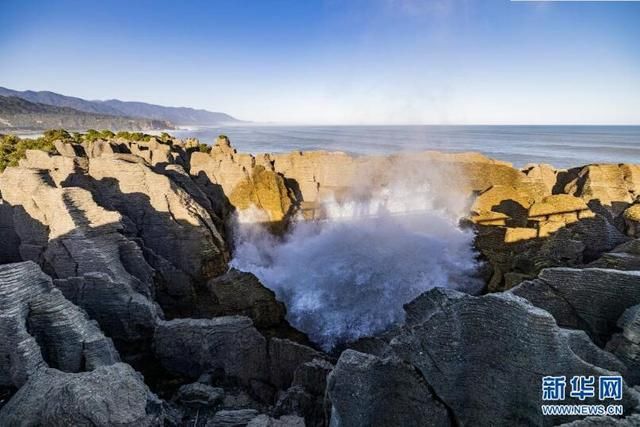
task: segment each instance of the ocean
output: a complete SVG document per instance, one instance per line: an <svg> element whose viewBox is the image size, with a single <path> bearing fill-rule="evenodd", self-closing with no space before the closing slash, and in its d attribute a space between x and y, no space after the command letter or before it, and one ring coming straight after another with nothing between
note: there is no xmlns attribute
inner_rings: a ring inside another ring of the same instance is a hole
<svg viewBox="0 0 640 427"><path fill-rule="evenodd" d="M317 150L342 151L357 155L372 154L387 154L402 151L417 151L430 150L456 152L473 151L480 152L492 158L511 162L517 167L522 167L529 163L548 163L558 168L567 168L590 163L640 163L640 126L475 126L414 125L408 126L308 126L244 125L188 128L169 132L181 138L194 137L205 143L212 143L219 134L225 134L239 151L252 153L273 152L285 152L297 150Z"/></svg>

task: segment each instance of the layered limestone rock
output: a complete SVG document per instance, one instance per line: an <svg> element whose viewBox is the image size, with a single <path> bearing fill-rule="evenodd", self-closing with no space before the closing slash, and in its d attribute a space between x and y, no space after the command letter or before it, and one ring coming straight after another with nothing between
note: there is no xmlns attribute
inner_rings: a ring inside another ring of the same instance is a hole
<svg viewBox="0 0 640 427"><path fill-rule="evenodd" d="M592 218L596 217L583 200L573 196L564 194L559 194L546 197L531 206L528 213L528 220L534 223L537 233L536 237L541 238L547 237L559 230L582 219Z"/></svg>
<svg viewBox="0 0 640 427"><path fill-rule="evenodd" d="M636 238L640 238L640 204L633 204L623 212L623 217L625 222L627 234L632 237Z"/></svg>
<svg viewBox="0 0 640 427"><path fill-rule="evenodd" d="M194 280L203 281L225 271L227 258L225 244L215 225L210 213L196 202L190 195L166 176L155 172L143 164L108 158L98 158L89 160L89 176L94 179L95 197L101 205L125 215L133 224L135 234L141 238L146 248L168 261L177 271L181 271Z"/></svg>
<svg viewBox="0 0 640 427"><path fill-rule="evenodd" d="M330 425L335 427L342 426L362 426L366 425L387 426L409 426L413 425L450 426L453 421L450 417L445 406L433 395L428 384L415 368L395 357L382 359L372 355L347 350L342 353L334 371L329 376L327 394L332 404Z"/></svg>
<svg viewBox="0 0 640 427"><path fill-rule="evenodd" d="M20 425L37 425L56 426L87 425L107 427L117 425L126 426L163 426L166 417L161 402L145 385L140 374L134 371L129 365L118 363L108 366L101 366L90 372L71 374L47 368L41 370L29 378L26 383L0 411L0 424L9 426Z"/></svg>
<svg viewBox="0 0 640 427"><path fill-rule="evenodd" d="M640 304L627 309L620 318L616 325L623 331L613 335L612 339L606 344L606 349L612 353L622 361L628 367L628 372L626 377L628 382L633 385L640 384Z"/></svg>
<svg viewBox="0 0 640 427"><path fill-rule="evenodd" d="M280 223L286 219L293 205L293 196L285 184L284 178L274 171L269 155L255 157L249 154L240 154L231 147L229 140L225 137L219 137L209 153L193 153L191 157L191 165L190 174L200 179L196 179L212 199L222 200L226 199L231 206L238 211L241 217L248 221ZM224 205L218 202L218 210L221 215L226 215L226 210ZM263 214L253 218L252 207L258 210Z"/></svg>
<svg viewBox="0 0 640 427"><path fill-rule="evenodd" d="M192 318L240 315L250 317L257 329L269 336L287 337L302 342L308 341L307 337L292 327L285 319L286 309L283 303L277 300L274 292L263 285L253 274L244 272L231 268L227 273L212 279L204 285L197 289L197 297L192 312Z"/></svg>
<svg viewBox="0 0 640 427"><path fill-rule="evenodd" d="M636 165L599 164L597 165L589 165L582 168L575 179L568 183L564 189L566 193L574 195L583 199L587 202L596 201L600 204L615 208L615 202L623 204L630 203L635 200L640 193L640 167Z"/></svg>
<svg viewBox="0 0 640 427"><path fill-rule="evenodd" d="M605 253L598 259L587 265L590 267L603 268L621 270L640 270L640 240L634 239L618 246L609 252Z"/></svg>
<svg viewBox="0 0 640 427"><path fill-rule="evenodd" d="M110 339L104 336L95 322L89 320L84 312L64 298L61 292L53 286L51 279L32 261L11 264L0 265L0 336L0 386L12 385L20 388L35 372L49 366L65 372L79 372L118 362L119 356Z"/></svg>
<svg viewBox="0 0 640 427"><path fill-rule="evenodd" d="M556 170L553 166L546 164L529 164L523 169L523 173L533 182L541 184L544 189L545 193L549 195L553 194L558 178L558 173L562 171Z"/></svg>
<svg viewBox="0 0 640 427"><path fill-rule="evenodd" d="M17 262L21 260L19 251L20 239L16 232L13 216L13 211L11 206L3 200L0 193L0 264Z"/></svg>
<svg viewBox="0 0 640 427"><path fill-rule="evenodd" d="M236 378L247 386L252 379L264 380L268 378L268 373L266 339L254 328L250 319L242 316L228 316L209 319L179 319L159 322L153 341L156 356L162 365L169 371L187 378L196 379L205 373L220 370L226 377Z"/></svg>
<svg viewBox="0 0 640 427"><path fill-rule="evenodd" d="M124 230L123 219L118 212L106 210L97 204L89 191L76 187L57 187L46 170L20 167L7 169L0 177L0 188L13 207L13 217L20 240L20 253L22 258L35 261L56 278L55 282L69 300L85 309L113 339L119 342L131 342L146 340L152 332L159 309L150 301L154 294L153 270L147 263L140 248L121 234Z"/></svg>
<svg viewBox="0 0 640 427"><path fill-rule="evenodd" d="M594 268L579 269L563 268L544 269L537 279L522 283L510 291L514 294L525 298L535 305L553 314L559 326L575 329L581 329L587 332L596 344L603 346L609 339L615 330L617 321L627 308L640 303L640 271L623 271Z"/></svg>
<svg viewBox="0 0 640 427"><path fill-rule="evenodd" d="M525 300L509 294L494 294L481 297L474 297L444 290L432 290L418 298L436 299L431 303L419 304L423 311L412 315L413 323L402 329L389 344L397 356L416 367L430 386L433 394L447 406L459 424L498 425L527 424L536 425L550 425L569 420L565 417L544 417L540 411L541 400L540 385L541 377L545 375L606 375L610 372L591 364L598 356L591 356L588 362L577 354L586 352L596 354L603 351L592 344L588 350L576 351L570 336L557 326L555 319L547 312L534 307ZM625 388L625 399L622 403L630 413L638 404L637 396L631 389ZM589 403L568 397L565 403Z"/></svg>

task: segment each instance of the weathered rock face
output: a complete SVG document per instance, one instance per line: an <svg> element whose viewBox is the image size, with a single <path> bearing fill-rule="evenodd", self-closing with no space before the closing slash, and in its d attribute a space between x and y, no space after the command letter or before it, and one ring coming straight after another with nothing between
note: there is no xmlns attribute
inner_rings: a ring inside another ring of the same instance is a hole
<svg viewBox="0 0 640 427"><path fill-rule="evenodd" d="M209 194L212 199L227 199L231 207L235 208L241 216L254 215L249 212L253 207L262 213L262 218L253 218L254 221L278 223L284 221L292 210L293 196L285 184L284 178L274 171L268 154L257 158L248 154L239 154L231 146L229 140L224 137L219 137L210 153L193 153L191 160L191 168L190 173L194 176L203 175L201 179L197 180ZM224 217L227 213L224 204L217 203L218 213Z"/></svg>
<svg viewBox="0 0 640 427"><path fill-rule="evenodd" d="M624 211L623 216L625 223L626 227L626 231L629 236L636 238L640 237L640 203L632 205Z"/></svg>
<svg viewBox="0 0 640 427"><path fill-rule="evenodd" d="M640 270L640 240L634 239L618 246L609 252L605 253L599 258L587 265L590 267L606 268L620 270Z"/></svg>
<svg viewBox="0 0 640 427"><path fill-rule="evenodd" d="M60 291L53 286L51 280L34 262L0 265L0 334L3 338L0 342L0 386L13 385L20 388L35 372L48 366L67 372L79 372L118 362L119 356L110 339L105 337L95 323L89 320L84 312L66 300Z"/></svg>
<svg viewBox="0 0 640 427"><path fill-rule="evenodd" d="M615 330L617 321L627 308L640 302L640 272L624 271L590 268L586 269L552 268L543 270L537 279L522 283L511 292L528 300L534 305L550 312L560 326L575 329L584 329L596 343L603 346Z"/></svg>
<svg viewBox="0 0 640 427"><path fill-rule="evenodd" d="M20 241L21 258L35 261L56 278L55 283L72 302L84 308L92 317L100 322L102 328L117 342L133 342L147 339L152 332L159 310L151 301L154 295L153 270L147 263L140 248L121 234L124 229L123 218L118 212L106 210L97 204L89 191L76 187L58 187L46 170L22 168L7 168L0 178L0 187L12 206L13 218Z"/></svg>
<svg viewBox="0 0 640 427"><path fill-rule="evenodd" d="M329 376L327 392L332 405L330 425L338 427L373 425L380 426L411 426L415 425L450 426L453 422L444 405L435 398L426 382L414 367L396 358L381 359L375 356L357 352L352 350L345 350L339 359L335 369Z"/></svg>
<svg viewBox="0 0 640 427"><path fill-rule="evenodd" d="M632 385L640 384L640 305L636 305L626 310L617 322L617 326L623 331L614 335L610 341L606 344L606 349L618 357L628 368L626 379Z"/></svg>
<svg viewBox="0 0 640 427"><path fill-rule="evenodd" d="M587 218L559 229L554 233L544 238L537 238L537 229L484 226L477 226L476 246L492 267L492 276L488 284L488 290L493 292L510 288L525 280L535 278L542 269L553 267L578 267L594 261L603 254L630 240L601 215L594 218ZM535 235L524 238L517 238L513 236L526 236L530 230Z"/></svg>
<svg viewBox="0 0 640 427"><path fill-rule="evenodd" d="M275 293L262 285L253 274L231 269L230 271L207 282L206 286L202 287L201 294L196 301L197 307L194 311L198 317L209 317L231 315L241 315L250 317L257 328L267 329L276 327L282 324L286 313L284 304L276 300Z"/></svg>
<svg viewBox="0 0 640 427"><path fill-rule="evenodd" d="M530 305L527 301L510 294L494 294L481 297L473 297L442 290L432 290L418 298L437 298L435 303L418 305L434 307L431 311L412 316L416 323L403 329L390 343L396 355L415 366L432 388L433 392L453 413L459 424L498 425L528 424L533 425L550 425L569 420L559 417L543 417L540 411L541 399L540 389L542 375L604 375L608 372L585 361L576 354L568 335L559 328L551 314ZM629 399L621 403L630 409L637 405L636 396L629 389L625 389ZM590 353L602 351L592 344ZM565 402L583 402L568 397Z"/></svg>
<svg viewBox="0 0 640 427"><path fill-rule="evenodd" d="M222 371L226 377L235 378L247 386L252 379L268 379L266 340L253 326L250 319L242 316L228 316L209 319L179 319L159 322L153 341L156 356L162 365L170 372L192 379L196 379L206 372Z"/></svg>
<svg viewBox="0 0 640 427"><path fill-rule="evenodd" d="M16 232L13 217L13 211L11 207L7 202L3 201L0 194L0 264L17 262L21 260L19 250L20 240Z"/></svg>
<svg viewBox="0 0 640 427"><path fill-rule="evenodd" d="M587 202L594 200L603 205L606 205L615 209L616 202L621 204L630 203L640 194L640 168L635 165L599 164L601 165L589 165L582 168L575 179L567 184L565 188L566 193L574 195L583 199Z"/></svg>
<svg viewBox="0 0 640 427"><path fill-rule="evenodd" d="M103 206L119 212L132 221L135 233L144 243L145 247L166 260L177 270L183 272L193 280L203 281L225 271L227 258L225 244L213 221L211 214L202 207L185 191L166 176L154 172L143 164L107 158L98 158L89 160L89 176L95 180L95 198Z"/></svg>
<svg viewBox="0 0 640 427"><path fill-rule="evenodd" d="M0 425L36 425L59 426L81 425L92 426L163 426L165 417L161 401L151 393L138 374L128 365L119 363L113 365L100 367L90 372L72 374L46 368L33 375L29 380L0 411Z"/></svg>

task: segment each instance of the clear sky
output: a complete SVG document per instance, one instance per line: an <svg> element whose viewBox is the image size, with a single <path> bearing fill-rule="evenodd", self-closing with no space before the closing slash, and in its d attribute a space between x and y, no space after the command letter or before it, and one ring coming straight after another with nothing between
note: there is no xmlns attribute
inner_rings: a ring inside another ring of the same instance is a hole
<svg viewBox="0 0 640 427"><path fill-rule="evenodd" d="M506 0L307 0L150 1L60 1L0 0L0 86L21 90L48 90L91 99L123 99L223 111L245 120L293 123L378 124L429 123L640 124L640 2L510 2Z"/></svg>

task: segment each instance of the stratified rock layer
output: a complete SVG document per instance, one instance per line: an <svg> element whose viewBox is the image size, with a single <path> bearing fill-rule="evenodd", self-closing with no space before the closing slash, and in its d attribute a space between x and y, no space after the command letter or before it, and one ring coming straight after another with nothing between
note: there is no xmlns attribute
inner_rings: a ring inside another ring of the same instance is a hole
<svg viewBox="0 0 640 427"><path fill-rule="evenodd" d="M51 280L34 262L0 265L0 337L0 385L22 386L32 374L48 366L67 372L79 372L118 362L119 357L110 339L106 338L95 323L89 320L84 312L66 300L60 291L53 287Z"/></svg>

